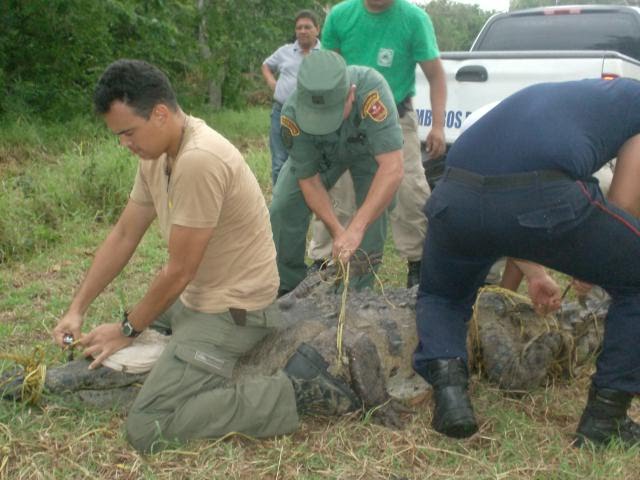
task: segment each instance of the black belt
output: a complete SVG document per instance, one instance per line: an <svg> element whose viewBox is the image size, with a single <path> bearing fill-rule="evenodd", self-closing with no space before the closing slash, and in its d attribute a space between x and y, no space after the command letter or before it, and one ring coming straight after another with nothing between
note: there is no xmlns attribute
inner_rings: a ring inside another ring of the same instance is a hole
<svg viewBox="0 0 640 480"><path fill-rule="evenodd" d="M229 312L236 325L241 326L246 326L247 311L243 309L231 308L230 307Z"/></svg>
<svg viewBox="0 0 640 480"><path fill-rule="evenodd" d="M532 185L539 182L543 182L559 180L572 180L566 173L556 170L541 170L503 175L485 176L466 170L451 167L447 167L444 172L443 179L450 179L474 186L501 187L519 187Z"/></svg>
<svg viewBox="0 0 640 480"><path fill-rule="evenodd" d="M398 113L400 118L403 118L405 114L409 111L413 110L412 104L412 100L410 96L407 96L405 99L400 102L396 104Z"/></svg>

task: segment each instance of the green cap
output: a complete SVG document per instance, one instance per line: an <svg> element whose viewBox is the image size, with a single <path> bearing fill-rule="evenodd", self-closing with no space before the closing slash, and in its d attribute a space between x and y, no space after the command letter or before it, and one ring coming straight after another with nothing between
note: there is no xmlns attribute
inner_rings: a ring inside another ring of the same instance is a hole
<svg viewBox="0 0 640 480"><path fill-rule="evenodd" d="M333 51L321 50L307 55L302 62L298 74L296 95L294 99L296 114L296 120L302 131L313 135L324 135L336 131L342 123L345 102L349 88L346 64L342 57Z"/></svg>

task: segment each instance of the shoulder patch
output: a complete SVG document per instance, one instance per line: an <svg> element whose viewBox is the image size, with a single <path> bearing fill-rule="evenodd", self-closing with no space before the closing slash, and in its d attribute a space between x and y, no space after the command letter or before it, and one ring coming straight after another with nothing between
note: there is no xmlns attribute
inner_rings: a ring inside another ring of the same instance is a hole
<svg viewBox="0 0 640 480"><path fill-rule="evenodd" d="M285 115L281 115L280 123L284 127L288 130L289 130L289 134L292 136L296 136L300 135L300 130L296 123L291 119Z"/></svg>
<svg viewBox="0 0 640 480"><path fill-rule="evenodd" d="M363 104L361 115L363 119L369 117L376 122L382 122L388 117L388 110L382 101L377 90L372 90L366 97Z"/></svg>
<svg viewBox="0 0 640 480"><path fill-rule="evenodd" d="M283 128L281 128L281 137L284 145L286 149L291 149L293 145L293 137L300 135L300 130L294 121L285 115L281 115L280 123Z"/></svg>

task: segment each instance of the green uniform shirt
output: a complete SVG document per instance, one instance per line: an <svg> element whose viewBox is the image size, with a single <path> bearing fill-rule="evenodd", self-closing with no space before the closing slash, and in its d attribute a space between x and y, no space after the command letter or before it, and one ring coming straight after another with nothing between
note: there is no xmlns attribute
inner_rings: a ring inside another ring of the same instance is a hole
<svg viewBox="0 0 640 480"><path fill-rule="evenodd" d="M347 167L353 162L370 162L372 173L378 168L373 156L402 149L403 143L402 132L398 122L397 110L388 85L382 76L374 70L366 67L350 66L346 68L350 83L356 85L356 96L351 113L336 132L325 135L310 135L301 130L296 122L295 99L297 91L292 94L282 108L281 124L283 141L289 152L290 169L297 179L304 179L325 171L338 162L344 163Z"/></svg>
<svg viewBox="0 0 640 480"><path fill-rule="evenodd" d="M415 95L415 68L417 62L432 60L440 56L432 23L426 12L405 0L397 0L385 11L378 13L371 13L364 6L364 0L348 0L334 6L327 17L322 33L322 45L324 49L339 50L348 65L364 65L374 68L382 74L390 85L396 103L403 101L406 97Z"/></svg>

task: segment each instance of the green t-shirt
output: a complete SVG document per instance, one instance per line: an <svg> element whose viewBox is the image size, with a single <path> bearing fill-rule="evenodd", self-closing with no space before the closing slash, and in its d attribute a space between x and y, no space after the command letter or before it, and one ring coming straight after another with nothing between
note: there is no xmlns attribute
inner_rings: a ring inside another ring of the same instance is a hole
<svg viewBox="0 0 640 480"><path fill-rule="evenodd" d="M409 96L415 95L415 70L417 62L432 60L440 56L432 23L425 11L405 0L395 0L387 10L379 13L371 13L364 7L364 0L347 0L332 7L322 30L322 45L323 49L339 50L348 65L364 65L374 68L382 74L389 84L397 104Z"/></svg>
<svg viewBox="0 0 640 480"><path fill-rule="evenodd" d="M396 106L387 83L381 75L371 68L356 66L347 66L350 84L356 84L356 96L351 113L336 132L325 135L311 135L301 130L297 122L295 106L297 90L290 96L282 108L281 121L283 142L288 149L291 172L299 179L308 178L318 173L322 173L338 163L342 163L348 168L357 161L361 169L367 170L374 174L377 168L376 155L402 149L403 139Z"/></svg>

